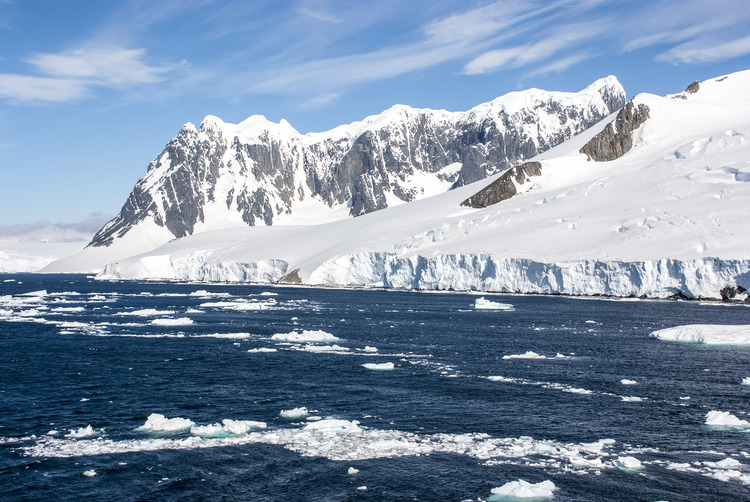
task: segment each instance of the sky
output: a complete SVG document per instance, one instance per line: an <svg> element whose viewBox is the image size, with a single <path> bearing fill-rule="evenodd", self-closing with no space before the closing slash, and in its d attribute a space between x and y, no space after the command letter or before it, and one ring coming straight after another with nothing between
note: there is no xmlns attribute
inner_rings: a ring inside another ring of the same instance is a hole
<svg viewBox="0 0 750 502"><path fill-rule="evenodd" d="M750 11L745 0L410 0L342 1L314 0L159 0L0 0L0 240L38 235L40 227L92 233L119 210L149 164L187 121L198 125L209 114L235 123L257 113L275 122L285 118L301 133L324 131L378 113L395 104L463 111L506 93L533 87L561 91L578 91L600 77L615 74L630 97L641 92L664 94L682 91L691 82L750 68Z"/></svg>

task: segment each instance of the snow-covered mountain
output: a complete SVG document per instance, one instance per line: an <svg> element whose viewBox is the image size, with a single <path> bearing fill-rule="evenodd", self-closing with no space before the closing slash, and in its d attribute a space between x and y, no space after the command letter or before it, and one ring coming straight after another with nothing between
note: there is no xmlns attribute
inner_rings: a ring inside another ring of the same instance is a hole
<svg viewBox="0 0 750 502"><path fill-rule="evenodd" d="M663 97L643 93L634 98L629 107L569 141L534 158L540 169L521 169L510 175L502 174L419 201L321 225L250 227L205 232L171 242L153 251L109 265L101 277L193 280L283 282L313 284L600 295L665 297L674 296L717 298L750 289L750 218L745 210L750 200L750 70L702 82L689 92ZM497 203L478 208L460 205L502 177L513 181L514 194ZM600 152L617 151L615 160L591 161L592 150Z"/></svg>
<svg viewBox="0 0 750 502"><path fill-rule="evenodd" d="M300 134L284 120L277 124L255 115L238 124L228 124L213 116L206 117L198 129L188 123L149 166L147 173L136 185L118 216L105 225L90 242L93 247L109 246L124 238L145 244L139 248L144 251L169 240L209 230L242 226L319 223L363 214L440 193L487 177L565 141L623 106L626 93L613 76L599 80L578 93L549 92L536 89L511 93L463 113L395 106L381 114L322 133Z"/></svg>

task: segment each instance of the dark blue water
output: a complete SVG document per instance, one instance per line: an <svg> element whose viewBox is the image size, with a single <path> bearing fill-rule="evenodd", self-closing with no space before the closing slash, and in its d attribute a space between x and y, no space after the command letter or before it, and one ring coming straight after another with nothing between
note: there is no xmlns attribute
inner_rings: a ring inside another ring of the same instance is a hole
<svg viewBox="0 0 750 502"><path fill-rule="evenodd" d="M740 384L750 373L750 348L671 343L648 337L652 330L686 324L750 324L750 307L671 301L618 301L532 296L498 296L491 299L514 305L514 311L473 309L475 295L249 286L96 281L82 276L0 275L0 497L4 500L85 499L108 500L488 500L493 488L521 478L534 483L550 479L556 486L554 500L750 500L750 434L744 429L706 427L706 412L717 409L750 421L750 386ZM223 419L263 421L268 427L252 433L205 439L186 432L158 433L138 430L152 413L189 419L199 426L220 423ZM285 343L271 338L273 334L320 330L338 339L316 343ZM357 421L359 430L335 433L304 430L318 418ZM643 468L627 472L614 466L617 457L637 457ZM306 406L310 414L296 421L280 417L280 411ZM157 325L152 320L186 318L193 324ZM531 350L546 359L503 359ZM361 365L394 362L391 371L370 370ZM93 437L65 437L90 424ZM125 315L143 309L155 309L162 314ZM19 295L41 290L48 294L35 297ZM245 311L249 302L267 308ZM730 457L730 468L714 466ZM622 385L621 379L637 380L637 385Z"/></svg>

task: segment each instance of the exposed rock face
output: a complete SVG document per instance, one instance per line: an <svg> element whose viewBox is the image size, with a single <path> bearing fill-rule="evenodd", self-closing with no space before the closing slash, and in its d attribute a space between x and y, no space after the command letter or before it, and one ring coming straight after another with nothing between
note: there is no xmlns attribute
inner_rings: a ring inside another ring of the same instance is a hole
<svg viewBox="0 0 750 502"><path fill-rule="evenodd" d="M119 214L97 233L90 246L107 246L139 224L150 221L169 230L177 238L222 224L272 225L281 216L296 216L302 203L327 210L346 208L352 217L387 207L390 201L410 201L476 181L520 163L590 127L623 105L625 92L614 77L604 78L578 93L554 93L535 89L507 95L463 113L396 106L379 115L323 133L300 134L285 121L276 124L256 115L239 124L227 124L215 117L206 117L199 129L188 123L149 166L147 173L136 185Z"/></svg>
<svg viewBox="0 0 750 502"><path fill-rule="evenodd" d="M684 92L689 94L693 94L697 92L700 88L700 84L698 81L694 81L686 88Z"/></svg>
<svg viewBox="0 0 750 502"><path fill-rule="evenodd" d="M461 203L461 205L476 208L483 208L497 203L510 198L518 193L516 185L520 185L531 182L531 177L537 176L541 176L541 163L537 162L526 162L507 171L496 180L489 185Z"/></svg>
<svg viewBox="0 0 750 502"><path fill-rule="evenodd" d="M649 108L644 104L640 104L636 107L631 100L621 109L613 123L608 124L604 129L581 148L580 152L587 155L588 159L598 162L611 161L620 157L629 151L633 145L633 132L649 118Z"/></svg>

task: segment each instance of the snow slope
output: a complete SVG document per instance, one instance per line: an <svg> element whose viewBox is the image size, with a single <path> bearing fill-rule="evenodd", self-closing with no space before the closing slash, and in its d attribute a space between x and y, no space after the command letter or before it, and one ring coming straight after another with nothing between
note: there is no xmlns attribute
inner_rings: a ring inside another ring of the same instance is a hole
<svg viewBox="0 0 750 502"><path fill-rule="evenodd" d="M78 252L85 246L87 242L36 242L0 240L0 273L21 273L36 272L53 262Z"/></svg>
<svg viewBox="0 0 750 502"><path fill-rule="evenodd" d="M750 70L703 82L698 93L660 97L642 93L633 102L649 106L650 117L634 134L634 149L612 162L590 162L577 150L605 126L606 121L534 159L542 162L542 175L518 187L518 196L480 210L463 207L459 204L500 175L407 205L393 207L351 219L311 226L258 227L215 231L175 240L153 251L108 265L101 278L124 278L270 282L296 271L285 279L310 284L555 293L567 294L665 297L680 294L690 297L719 298L722 287L739 285L750 289L750 261L747 256L749 218L744 211L750 200Z"/></svg>

